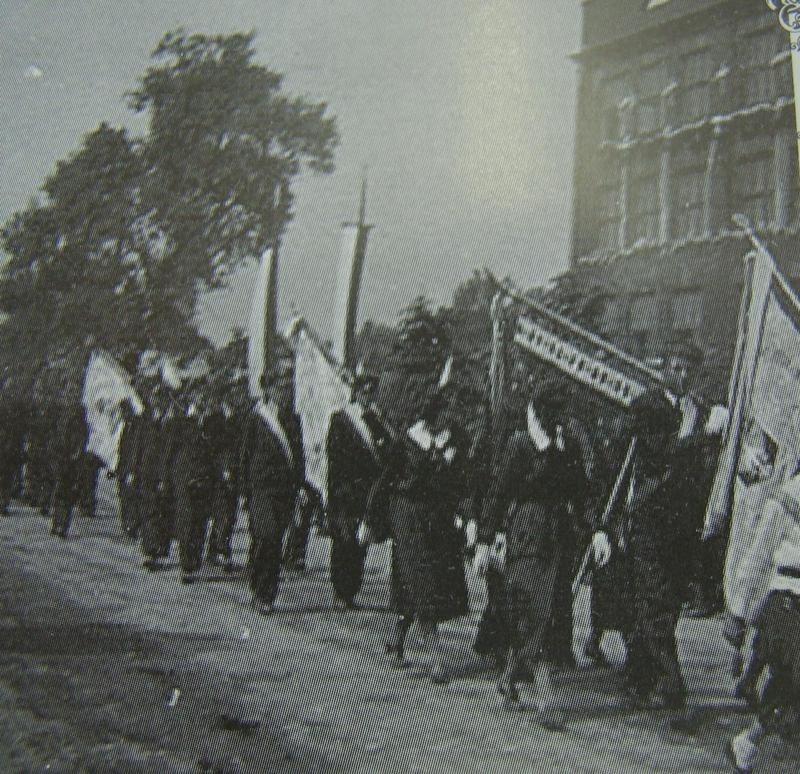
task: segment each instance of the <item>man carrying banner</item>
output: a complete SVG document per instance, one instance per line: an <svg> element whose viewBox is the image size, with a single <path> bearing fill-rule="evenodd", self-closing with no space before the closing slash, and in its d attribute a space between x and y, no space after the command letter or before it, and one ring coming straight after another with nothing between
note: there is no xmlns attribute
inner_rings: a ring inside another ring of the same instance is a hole
<svg viewBox="0 0 800 774"><path fill-rule="evenodd" d="M223 439L213 436L205 422L206 418L201 394L197 387L188 397L189 405L183 415L176 418L175 437L175 451L171 467L171 475L175 506L176 524L182 583L191 584L201 566L208 524L211 516L216 475L215 464L216 450L215 446Z"/></svg>
<svg viewBox="0 0 800 774"><path fill-rule="evenodd" d="M339 610L354 609L354 598L361 587L367 548L360 545L357 539L358 524L364 519L369 492L381 473L380 464L387 439L370 407L377 384L377 377L363 374L357 376L353 385L351 402L347 407L332 414L326 443L327 463L328 520L331 537L330 576L334 592L334 605Z"/></svg>
<svg viewBox="0 0 800 774"><path fill-rule="evenodd" d="M207 432L215 447L215 484L213 496L211 535L209 539L208 552L209 563L220 566L227 572L232 572L232 539L236 523L239 489L239 450L241 446L241 440L243 416L224 400L219 400L217 405L205 422Z"/></svg>
<svg viewBox="0 0 800 774"><path fill-rule="evenodd" d="M243 437L239 467L244 495L249 505L249 526L251 538L249 565L253 608L262 615L273 613L279 582L282 542L293 513L296 498L305 484L305 464L300 421L294 411L293 361L287 359L279 362L261 380L265 399L258 401L250 415Z"/></svg>
<svg viewBox="0 0 800 774"><path fill-rule="evenodd" d="M118 460L116 471L120 506L120 516L124 533L134 541L138 536L141 526L141 516L139 486L136 470L136 462L138 458L141 439L142 417L137 415L129 402L124 400L121 407L123 422L123 426L120 438Z"/></svg>
<svg viewBox="0 0 800 774"><path fill-rule="evenodd" d="M632 429L637 441L637 448L620 517L622 541L627 550L633 605L633 627L625 636L628 653L625 675L626 684L636 706L655 709L664 708L678 709L684 707L686 692L677 653L676 628L686 593L687 548L696 538L694 527L705 503L699 501L693 484L697 471L697 456L693 447L678 447L681 414L659 389L650 389L631 404ZM594 540L598 564L605 565L612 554L606 532L598 532Z"/></svg>
<svg viewBox="0 0 800 774"><path fill-rule="evenodd" d="M51 533L63 539L67 537L75 506L79 503L81 476L86 455L85 448L88 432L84 407L76 395L64 387L59 396L59 412L56 430L48 445L49 456L52 474L53 486L50 503L50 511L52 520Z"/></svg>

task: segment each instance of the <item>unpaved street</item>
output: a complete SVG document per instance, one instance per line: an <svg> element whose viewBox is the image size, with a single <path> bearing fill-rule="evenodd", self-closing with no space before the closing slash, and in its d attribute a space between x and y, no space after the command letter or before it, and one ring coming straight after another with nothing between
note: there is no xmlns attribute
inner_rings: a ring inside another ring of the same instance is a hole
<svg viewBox="0 0 800 774"><path fill-rule="evenodd" d="M455 676L449 686L430 686L419 667L401 672L387 670L381 647L389 619L385 548L373 549L360 611L343 614L332 611L326 564L327 540L313 539L308 573L283 581L278 613L267 620L256 616L246 607L249 597L244 576L209 573L193 586L180 586L175 568L152 576L141 569L137 547L122 539L117 519L110 513L95 519L77 518L69 541L63 542L48 535L48 521L21 506L0 521L0 770L7 772L216 772L328 771L467 772L505 771L624 772L652 771L689 772L728 770L722 750L729 735L747 721L730 697L719 620L681 623L682 656L693 706L701 709L697 735L688 738L670 730L667 715L626 711L614 672L582 668L559 679L571 709L567 733L549 733L530 723L528 715L503 713L495 693L493 676L469 650L483 596L471 578L472 617L445 625L444 637ZM797 771L796 753L771 742L763 771ZM236 561L243 565L248 538L241 526L236 537ZM615 641L605 644L618 660ZM412 649L411 658L418 665L421 653Z"/></svg>

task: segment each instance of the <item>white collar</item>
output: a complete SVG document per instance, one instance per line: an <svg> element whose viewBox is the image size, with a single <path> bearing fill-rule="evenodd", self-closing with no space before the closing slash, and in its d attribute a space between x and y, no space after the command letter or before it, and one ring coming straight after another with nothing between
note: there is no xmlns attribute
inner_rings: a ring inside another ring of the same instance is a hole
<svg viewBox="0 0 800 774"><path fill-rule="evenodd" d="M534 410L532 405L529 404L527 408L527 428L528 434L534 445L540 453L546 450L552 445L552 440L542 426L540 421Z"/></svg>
<svg viewBox="0 0 800 774"><path fill-rule="evenodd" d="M425 420L421 419L410 427L407 433L408 437L418 445L423 451L428 451L433 447L440 450L444 448L450 440L451 434L449 430L445 429L434 436L430 430Z"/></svg>

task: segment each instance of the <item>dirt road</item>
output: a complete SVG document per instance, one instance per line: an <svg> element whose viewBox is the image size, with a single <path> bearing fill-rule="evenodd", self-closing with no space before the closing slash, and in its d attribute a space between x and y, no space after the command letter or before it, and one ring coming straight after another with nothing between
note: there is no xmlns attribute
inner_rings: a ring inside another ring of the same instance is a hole
<svg viewBox="0 0 800 774"><path fill-rule="evenodd" d="M477 614L444 626L444 638L455 678L448 686L433 687L425 680L419 650L409 653L416 666L402 672L387 670L382 652L383 637L389 623L385 548L372 549L359 612L334 613L327 575L327 540L312 540L308 573L284 581L275 616L263 620L248 609L245 576L208 573L196 585L180 586L176 568L152 576L141 569L138 548L123 539L114 516L77 520L66 543L48 535L47 521L28 508L16 508L0 521L0 770L7 772L181 772L227 774L282 771L415 772L636 772L645 771L690 772L726 771L723 743L748 720L730 698L719 620L681 623L682 659L693 705L703 711L696 736L688 737L670 731L667 715L626 711L614 670L580 669L558 680L571 708L567 732L549 733L532 724L527 714L504 714L495 693L494 678L470 650ZM764 771L798 771L796 753L771 744ZM237 563L244 564L247 536L241 529L235 540ZM472 609L478 612L483 602L478 584L470 577ZM605 642L612 658L620 659L619 643Z"/></svg>

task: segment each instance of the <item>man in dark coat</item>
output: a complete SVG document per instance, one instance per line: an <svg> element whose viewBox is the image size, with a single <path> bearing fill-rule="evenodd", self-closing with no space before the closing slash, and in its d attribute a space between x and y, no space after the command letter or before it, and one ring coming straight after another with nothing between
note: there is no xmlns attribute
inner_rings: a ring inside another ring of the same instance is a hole
<svg viewBox="0 0 800 774"><path fill-rule="evenodd" d="M182 583L190 584L201 566L208 524L211 517L216 478L217 443L221 440L212 435L214 428L213 423L206 424L200 394L189 397L190 404L184 414L176 418L174 434L174 453L172 457L171 476Z"/></svg>
<svg viewBox="0 0 800 774"><path fill-rule="evenodd" d="M50 511L52 519L51 534L66 539L72 519L74 507L78 504L81 492L80 487L87 437L87 427L85 410L82 404L77 398L71 400L69 395L63 395L57 428L48 446L51 466L53 486L50 502Z"/></svg>
<svg viewBox="0 0 800 774"><path fill-rule="evenodd" d="M153 389L150 412L142 416L138 451L135 468L141 511L141 548L144 559L143 566L152 572L162 569L164 559L169 556L173 530L173 511L171 495L171 477L169 473L174 446L174 420L169 411L171 398L162 384Z"/></svg>
<svg viewBox="0 0 800 774"><path fill-rule="evenodd" d="M347 408L337 411L331 416L326 445L328 465L327 471L328 519L331 538L330 577L334 592L334 606L340 610L354 609L354 599L362 584L367 547L360 545L357 538L358 525L364 520L369 492L380 474L380 460L388 439L375 414L370 408L377 383L376 377L360 375L354 383L352 401Z"/></svg>
<svg viewBox="0 0 800 774"><path fill-rule="evenodd" d="M659 390L651 390L636 399L631 408L633 431L637 441L637 450L620 515L622 542L627 547L629 580L633 598L633 628L625 637L628 650L625 679L636 705L651 708L682 708L685 704L685 689L677 653L676 629L681 609L687 593L687 552L691 553L697 514L706 504L699 501L695 481L702 463L694 446L682 446L677 442L682 415ZM603 532L594 537L604 540Z"/></svg>
<svg viewBox="0 0 800 774"><path fill-rule="evenodd" d="M305 463L300 422L293 405L293 371L291 361L282 361L262 382L267 401L259 401L250 414L243 437L239 469L241 478L243 494L249 505L249 527L251 539L249 565L253 608L264 616L273 612L279 584L281 554L284 535L291 519L298 494L305 485Z"/></svg>
<svg viewBox="0 0 800 774"><path fill-rule="evenodd" d="M627 557L621 547L621 534L612 525L609 529L609 538L615 547L610 560L604 567L593 567L589 604L589 630L583 653L591 662L605 666L609 663L601 647L604 631L630 632L632 625L632 599L629 593L629 574L627 570ZM594 462L590 479L589 509L595 512L596 529L602 528L600 522L622 466L630 439L623 417L602 415L598 420L593 454Z"/></svg>
<svg viewBox="0 0 800 774"><path fill-rule="evenodd" d="M505 532L507 537L505 562L510 644L505 670L498 685L508 708L518 707L519 697L516 685L523 667L535 665L539 721L548 728L563 727L563 713L556 708L546 647L557 593L556 585L564 549L569 545L573 511L579 507L585 495L586 479L579 446L565 431L563 392L557 384L546 382L536 388L527 410L527 431L512 434L499 473L493 481L485 501L475 562L480 574L485 570L489 546L498 532ZM505 517L513 501L513 512Z"/></svg>
<svg viewBox="0 0 800 774"><path fill-rule="evenodd" d="M141 517L139 487L136 468L141 440L142 417L135 414L129 402L125 401L122 405L123 425L119 446L119 454L116 472L120 505L120 513L123 531L130 538L134 540L138 537L141 526Z"/></svg>
<svg viewBox="0 0 800 774"><path fill-rule="evenodd" d="M213 443L215 450L215 485L212 497L212 524L208 550L208 560L212 564L221 566L227 572L232 572L232 538L236 523L239 487L239 451L241 447L242 416L236 413L226 402L222 401L205 421L206 433Z"/></svg>

